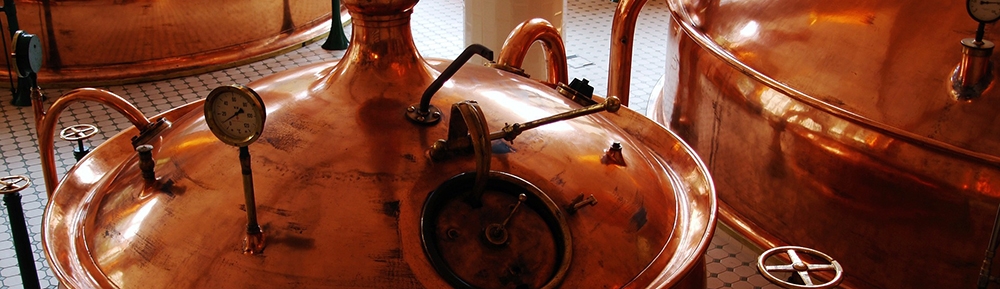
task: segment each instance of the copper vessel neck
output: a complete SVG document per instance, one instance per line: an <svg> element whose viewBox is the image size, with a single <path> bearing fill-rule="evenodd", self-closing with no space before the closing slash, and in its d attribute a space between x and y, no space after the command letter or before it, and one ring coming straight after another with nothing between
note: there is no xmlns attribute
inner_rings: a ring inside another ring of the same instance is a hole
<svg viewBox="0 0 1000 289"><path fill-rule="evenodd" d="M423 81L431 77L430 71L414 44L410 26L410 17L413 11L408 9L398 14L392 15L371 15L352 13L353 25L353 31L350 45L339 65L335 74L345 74L358 69L365 70L366 73L383 75L392 78L384 80L406 83L413 81Z"/></svg>

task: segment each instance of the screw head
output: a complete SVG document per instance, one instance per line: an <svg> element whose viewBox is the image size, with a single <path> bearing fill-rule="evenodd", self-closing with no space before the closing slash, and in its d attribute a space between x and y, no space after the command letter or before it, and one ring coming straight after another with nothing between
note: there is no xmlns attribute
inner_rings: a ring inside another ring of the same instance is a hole
<svg viewBox="0 0 1000 289"><path fill-rule="evenodd" d="M136 151L139 152L146 153L144 152L149 152L153 150L153 146L148 144L144 144L137 147L136 146Z"/></svg>

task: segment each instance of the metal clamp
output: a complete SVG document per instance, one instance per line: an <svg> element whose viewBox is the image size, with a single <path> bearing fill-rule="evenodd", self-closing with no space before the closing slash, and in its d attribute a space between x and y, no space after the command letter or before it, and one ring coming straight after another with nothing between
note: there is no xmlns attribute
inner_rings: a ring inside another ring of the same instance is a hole
<svg viewBox="0 0 1000 289"><path fill-rule="evenodd" d="M758 269L763 276L771 282L777 285L787 288L806 288L810 289L823 288L831 288L839 285L843 278L843 270L840 264L831 257L819 251L814 249L796 246L783 246L770 249L761 254L757 262ZM815 271L835 271L835 275L829 282L818 284L814 284L809 272ZM781 252L786 253L792 264L778 265L765 265L765 261L770 258ZM800 277L804 285L790 282L777 277L771 272L793 272ZM827 261L827 264L809 264L803 261L799 256L799 252L801 252L818 257Z"/></svg>
<svg viewBox="0 0 1000 289"><path fill-rule="evenodd" d="M17 175L15 176L8 176L0 178L0 194L5 194L16 193L28 187L32 183L28 177L21 175Z"/></svg>

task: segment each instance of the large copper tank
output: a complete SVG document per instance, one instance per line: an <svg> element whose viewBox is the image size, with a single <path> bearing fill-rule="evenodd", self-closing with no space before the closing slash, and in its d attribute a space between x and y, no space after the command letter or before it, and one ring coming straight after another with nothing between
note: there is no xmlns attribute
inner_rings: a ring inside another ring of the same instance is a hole
<svg viewBox="0 0 1000 289"><path fill-rule="evenodd" d="M446 108L465 100L476 100L492 133L509 123L519 123L582 107L547 84L489 67L467 64L442 86L430 103L442 109L442 121L430 126L415 124L403 116L450 61L423 59L413 46L408 18L416 1L343 1L353 15L352 43L342 61L311 65L265 77L248 85L259 93L267 109L267 120L261 140L249 146L256 190L256 210L267 241L261 254L244 255L241 244L247 221L236 149L216 139L205 124L202 101L191 103L150 119L165 118L170 126L157 131L118 98L98 90L76 90L57 99L40 125L40 143L49 143L56 115L71 101L96 100L118 106L139 129L153 133L131 142L138 130L129 129L108 140L85 157L56 185L51 147L41 146L50 198L44 217L44 249L61 284L71 288L223 288L445 288L452 284L425 253L428 236L421 225L446 213L428 215L429 195L445 190L455 177L478 168L472 157L465 155L434 162L427 155L435 140L448 138L455 112ZM512 142L493 141L490 182L508 181L507 185L488 185L482 201L484 208L500 208L494 219L518 208L506 187L538 191L553 204L547 220L529 199L526 215L513 215L510 246L520 251L482 245L480 227L464 225L482 218L481 213L458 210L446 236L472 242L440 247L446 266L462 276L500 276L473 285L479 288L704 288L705 276L702 258L714 229L715 196L711 180L703 164L678 137L638 113L624 108L555 123L524 132ZM144 182L135 149L137 143L151 144L158 182ZM568 210L575 198L592 195L597 205ZM621 160L607 160L614 142L621 143Z"/></svg>
<svg viewBox="0 0 1000 289"><path fill-rule="evenodd" d="M94 85L98 83L121 83L154 80L193 74L233 66L267 57L294 48L330 32L332 0L284 0L262 1L240 0L192 1L124 0L86 0L82 1L48 0L15 0L19 29L40 35L45 54L43 70L38 74L38 81L46 86ZM1 17L5 28L10 26L5 17ZM6 65L7 58L2 58L0 66ZM7 78L7 72L2 70L0 77Z"/></svg>
<svg viewBox="0 0 1000 289"><path fill-rule="evenodd" d="M669 34L666 80L651 113L657 122L668 125L693 146L710 168L719 191L721 220L760 246L797 245L816 248L839 260L846 272L845 287L868 288L972 288L975 284L991 232L1000 193L1000 126L996 125L1000 96L991 75L987 78L990 85L981 96L966 100L954 96L952 78L962 59L962 39L974 37L977 23L968 16L963 1L724 1L669 0L674 22ZM987 25L985 40L1000 40L995 25ZM998 75L994 65L988 69Z"/></svg>

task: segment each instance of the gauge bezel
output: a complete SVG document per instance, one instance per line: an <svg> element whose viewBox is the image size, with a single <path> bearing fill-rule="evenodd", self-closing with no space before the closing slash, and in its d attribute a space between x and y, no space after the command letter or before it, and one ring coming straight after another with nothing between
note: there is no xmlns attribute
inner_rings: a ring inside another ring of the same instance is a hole
<svg viewBox="0 0 1000 289"><path fill-rule="evenodd" d="M40 41L36 35L27 33L22 30L17 30L13 36L11 45L13 49L13 60L11 63L13 71L20 77L28 77L29 75L37 73L40 69L43 61L42 52Z"/></svg>
<svg viewBox="0 0 1000 289"><path fill-rule="evenodd" d="M993 13L993 17L988 19L980 19L974 12L973 14L973 9L974 3L980 3L978 7L982 7L981 0L967 0L967 12L974 20L985 23L991 23L1000 20L1000 4L991 4L993 5L997 5Z"/></svg>
<svg viewBox="0 0 1000 289"><path fill-rule="evenodd" d="M266 110L262 100L258 93L246 86L240 85L229 85L218 87L212 90L206 98L204 104L204 110L205 120L212 133L223 142L227 144L240 147L249 145L257 140L261 135L263 131L266 118ZM248 100L250 105L249 110L260 116L253 118L256 130L250 135L246 137L237 137L230 135L223 130L218 122L221 120L215 117L213 104L217 98L228 93L233 93L239 97Z"/></svg>

